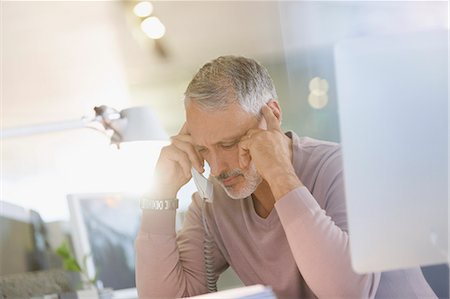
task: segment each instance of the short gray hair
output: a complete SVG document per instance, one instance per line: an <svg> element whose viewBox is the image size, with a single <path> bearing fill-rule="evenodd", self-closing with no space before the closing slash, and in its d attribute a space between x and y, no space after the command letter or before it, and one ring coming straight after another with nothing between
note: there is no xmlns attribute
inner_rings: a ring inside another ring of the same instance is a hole
<svg viewBox="0 0 450 299"><path fill-rule="evenodd" d="M253 115L258 116L263 105L273 99L277 99L276 91L272 80L266 68L255 60L243 57L233 56L221 56L212 61L207 63L198 71L189 84L185 92L185 104L192 100L203 108L210 111L222 109L235 102L239 103L243 109Z"/></svg>

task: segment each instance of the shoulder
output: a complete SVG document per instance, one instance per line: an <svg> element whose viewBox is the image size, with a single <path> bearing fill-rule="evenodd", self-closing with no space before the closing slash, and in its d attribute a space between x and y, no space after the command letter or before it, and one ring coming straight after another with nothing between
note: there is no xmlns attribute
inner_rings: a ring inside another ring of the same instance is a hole
<svg viewBox="0 0 450 299"><path fill-rule="evenodd" d="M307 172L316 171L321 168L334 161L341 165L341 161L342 157L340 144L333 142L315 139L308 137L298 137L294 132L288 132L287 135L292 138L293 154L293 160L294 168L298 169L302 169Z"/></svg>
<svg viewBox="0 0 450 299"><path fill-rule="evenodd" d="M318 169L331 167L334 168L338 167L340 171L342 167L342 155L341 146L337 143L327 141L319 140L307 137L303 137L300 141L299 148L307 163L306 164L311 164L311 167L318 168Z"/></svg>
<svg viewBox="0 0 450 299"><path fill-rule="evenodd" d="M341 148L340 144L334 142L321 140L316 139L308 137L298 137L298 142L294 144L298 151L302 152L303 154L307 155L311 158L319 157L321 158L328 157L334 154L340 154Z"/></svg>
<svg viewBox="0 0 450 299"><path fill-rule="evenodd" d="M297 175L303 183L314 196L321 206L325 207L329 192L333 184L339 184L339 189L343 189L342 182L343 168L341 147L338 143L314 139L309 137L299 137L293 133L292 137L293 141L293 164Z"/></svg>

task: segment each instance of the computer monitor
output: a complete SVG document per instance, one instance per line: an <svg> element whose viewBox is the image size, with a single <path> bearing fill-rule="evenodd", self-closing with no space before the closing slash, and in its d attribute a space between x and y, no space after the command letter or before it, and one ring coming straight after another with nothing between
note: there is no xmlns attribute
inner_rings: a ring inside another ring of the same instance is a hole
<svg viewBox="0 0 450 299"><path fill-rule="evenodd" d="M351 255L354 270L362 273L389 270L442 263L448 263L448 154L448 30L429 32L419 32L400 35L363 37L341 41L335 47L335 66L348 217Z"/></svg>
<svg viewBox="0 0 450 299"><path fill-rule="evenodd" d="M121 194L103 194L71 194L67 196L68 200L72 227L72 236L77 260L81 265L85 259L88 273L93 278L96 271L99 279L105 287L114 289L114 298L137 298L135 278L135 264L134 241L137 235L140 223L141 214L138 197Z"/></svg>
<svg viewBox="0 0 450 299"><path fill-rule="evenodd" d="M52 258L47 246L44 225L40 216L37 212L2 200L0 203L0 276L48 269L52 266L54 266Z"/></svg>

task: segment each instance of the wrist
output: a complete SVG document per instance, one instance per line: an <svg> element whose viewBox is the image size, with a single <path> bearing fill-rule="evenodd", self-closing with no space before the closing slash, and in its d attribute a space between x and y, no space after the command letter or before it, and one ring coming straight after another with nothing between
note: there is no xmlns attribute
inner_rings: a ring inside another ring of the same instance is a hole
<svg viewBox="0 0 450 299"><path fill-rule="evenodd" d="M144 196L145 197L142 197L140 201L140 205L141 209L146 210L155 210L159 211L168 210L176 210L178 207L179 200L175 198L171 199L155 199Z"/></svg>
<svg viewBox="0 0 450 299"><path fill-rule="evenodd" d="M285 195L291 191L295 189L303 186L303 184L300 180L295 173L288 173L284 172L284 173L273 174L270 181L268 182L276 202Z"/></svg>
<svg viewBox="0 0 450 299"><path fill-rule="evenodd" d="M160 184L157 185L157 189L152 190L146 194L145 195L146 198L155 199L175 199L177 196L178 190L175 190L171 187Z"/></svg>

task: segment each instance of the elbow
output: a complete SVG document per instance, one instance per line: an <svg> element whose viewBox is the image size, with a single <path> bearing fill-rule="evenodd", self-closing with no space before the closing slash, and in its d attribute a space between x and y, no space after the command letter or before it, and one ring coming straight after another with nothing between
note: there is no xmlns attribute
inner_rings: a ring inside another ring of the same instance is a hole
<svg viewBox="0 0 450 299"><path fill-rule="evenodd" d="M161 279L147 276L148 277L139 276L139 272L136 272L136 287L139 299L156 299L165 298L179 298L184 297L183 288L176 287L177 283L170 283Z"/></svg>
<svg viewBox="0 0 450 299"><path fill-rule="evenodd" d="M319 298L331 298L354 299L360 299L374 298L377 290L380 278L380 274L376 273L368 273L370 274L359 275L350 279L348 277L345 281L341 280L334 280L332 283L325 287L322 287L320 291L313 293Z"/></svg>
<svg viewBox="0 0 450 299"><path fill-rule="evenodd" d="M353 280L349 280L341 290L342 293L337 296L336 295L333 297L346 298L374 298L379 284L380 278L380 273L369 273L367 274L359 275Z"/></svg>

